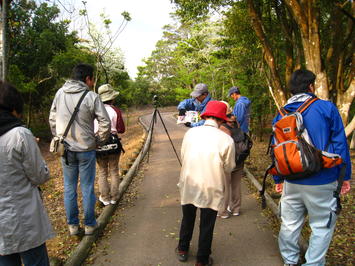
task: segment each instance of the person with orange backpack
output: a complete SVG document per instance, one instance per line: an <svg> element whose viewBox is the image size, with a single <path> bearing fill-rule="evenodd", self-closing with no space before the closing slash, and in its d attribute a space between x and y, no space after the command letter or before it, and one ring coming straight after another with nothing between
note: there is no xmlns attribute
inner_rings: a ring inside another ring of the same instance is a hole
<svg viewBox="0 0 355 266"><path fill-rule="evenodd" d="M325 265L325 257L335 228L336 220L341 208L339 194L350 192L351 165L349 151L342 121L336 106L329 101L319 99L313 94L315 90L315 74L307 70L297 70L292 74L289 85L292 96L273 121L273 143L271 147L271 153L274 163L268 168L267 173L272 174L276 183L275 190L282 194L279 206L281 221L281 226L278 239L280 251L284 261L285 265L298 265L300 251L298 240L304 223L305 215L308 214L310 227L312 231L309 241L309 246L305 255L306 262L301 265ZM265 188L265 183L262 192Z"/></svg>

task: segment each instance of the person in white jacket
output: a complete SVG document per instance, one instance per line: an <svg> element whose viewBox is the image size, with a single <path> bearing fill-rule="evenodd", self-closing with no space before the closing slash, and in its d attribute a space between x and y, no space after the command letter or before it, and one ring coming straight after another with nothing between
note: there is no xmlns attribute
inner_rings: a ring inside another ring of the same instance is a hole
<svg viewBox="0 0 355 266"><path fill-rule="evenodd" d="M196 127L188 130L184 137L181 150L182 166L178 185L180 192L183 217L182 218L180 232L180 238L176 252L177 256L180 261L186 261L188 257L188 252L195 222L197 208L200 208L201 213L200 218L200 233L198 247L196 266L208 265L212 265L212 258L210 258L213 233L215 223L218 210L222 207L224 198L225 182L226 178L230 178L230 174L235 167L235 147L233 139L218 128L223 122L227 120L226 113L226 105L218 101L210 101L207 105L205 112L200 116L207 121L200 127Z"/></svg>
<svg viewBox="0 0 355 266"><path fill-rule="evenodd" d="M0 81L0 193L0 265L21 265L30 266L34 265L49 266L49 260L45 242L54 236L54 235L48 216L41 198L38 186L48 181L50 177L48 168L42 156L36 141L30 130L24 127L20 119L23 109L23 101L21 96L17 89L8 83Z"/></svg>

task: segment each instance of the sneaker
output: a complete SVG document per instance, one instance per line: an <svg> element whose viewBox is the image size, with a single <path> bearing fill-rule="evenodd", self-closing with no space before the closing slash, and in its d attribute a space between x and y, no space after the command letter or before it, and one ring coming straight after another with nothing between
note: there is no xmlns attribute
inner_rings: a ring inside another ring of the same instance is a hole
<svg viewBox="0 0 355 266"><path fill-rule="evenodd" d="M178 249L178 246L175 250L175 252L179 261L182 262L186 262L188 258L188 251L182 251Z"/></svg>
<svg viewBox="0 0 355 266"><path fill-rule="evenodd" d="M70 235L78 235L79 231L79 225L68 225L69 229L69 231Z"/></svg>
<svg viewBox="0 0 355 266"><path fill-rule="evenodd" d="M97 223L95 226L89 226L85 225L85 235L90 235L94 234L95 231L98 227Z"/></svg>
<svg viewBox="0 0 355 266"><path fill-rule="evenodd" d="M219 214L217 214L217 217L219 217L223 219L226 219L230 217L230 215L228 214L223 215Z"/></svg>
<svg viewBox="0 0 355 266"><path fill-rule="evenodd" d="M109 205L111 203L109 201L105 201L100 194L99 199L99 201L105 206Z"/></svg>
<svg viewBox="0 0 355 266"><path fill-rule="evenodd" d="M110 204L114 205L118 202L116 200L112 200L111 199Z"/></svg>
<svg viewBox="0 0 355 266"><path fill-rule="evenodd" d="M209 259L209 260L207 264L201 263L202 262L197 262L196 261L195 266L212 266L213 264L213 260L210 256Z"/></svg>
<svg viewBox="0 0 355 266"><path fill-rule="evenodd" d="M238 212L232 212L229 206L228 205L227 211L233 215L234 216L238 216L241 214Z"/></svg>

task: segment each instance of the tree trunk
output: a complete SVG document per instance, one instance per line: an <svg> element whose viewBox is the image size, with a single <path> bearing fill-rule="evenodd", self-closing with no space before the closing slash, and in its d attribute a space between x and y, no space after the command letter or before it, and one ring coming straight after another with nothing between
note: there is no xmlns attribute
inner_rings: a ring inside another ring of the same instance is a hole
<svg viewBox="0 0 355 266"><path fill-rule="evenodd" d="M321 54L321 50L319 30L319 9L317 6L316 0L304 0L298 1L288 0L284 0L287 5L288 5L291 12L300 29L303 48L304 52L306 67L309 70L315 73L317 77L315 82L316 92L317 96L322 99L329 100L329 95L328 80L327 75L322 65Z"/></svg>
<svg viewBox="0 0 355 266"><path fill-rule="evenodd" d="M276 65L275 58L268 40L264 32L260 16L256 10L254 4L254 0L248 0L248 11L251 18L252 25L256 34L260 41L263 47L264 59L270 70L271 76L271 85L274 99L278 106L282 106L286 104L286 97L278 71Z"/></svg>
<svg viewBox="0 0 355 266"><path fill-rule="evenodd" d="M343 121L344 125L347 125L348 121L348 117L350 108L355 96L355 80L353 77L350 85L348 89L344 92L341 91L343 90L338 90L337 97L337 101L336 106L337 104L338 109Z"/></svg>
<svg viewBox="0 0 355 266"><path fill-rule="evenodd" d="M2 46L1 57L1 77L0 77L2 80L6 80L7 76L8 66L8 43L7 38L8 26L8 22L7 15L10 1L4 0L0 0L1 2L1 19L2 23L1 28L1 35L2 39L1 42Z"/></svg>

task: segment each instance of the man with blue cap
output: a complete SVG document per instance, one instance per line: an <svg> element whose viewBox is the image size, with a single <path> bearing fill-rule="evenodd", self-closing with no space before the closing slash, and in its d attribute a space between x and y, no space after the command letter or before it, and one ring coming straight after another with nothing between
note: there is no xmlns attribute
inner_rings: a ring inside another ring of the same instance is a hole
<svg viewBox="0 0 355 266"><path fill-rule="evenodd" d="M184 116L187 110L188 111L196 111L200 113L200 114L205 111L207 103L211 101L212 99L210 94L209 93L207 85L203 83L198 83L193 90L190 95L193 98L186 99L180 102L177 108L179 111L179 116ZM186 121L185 126L190 127L195 127L203 125L205 122L205 120L200 120L199 122L193 123L187 122Z"/></svg>
<svg viewBox="0 0 355 266"><path fill-rule="evenodd" d="M243 132L248 133L249 131L250 113L250 109L251 101L246 97L241 95L239 87L232 86L234 87L231 87L228 93L228 97L230 97L234 100L236 101L232 113L236 118Z"/></svg>

